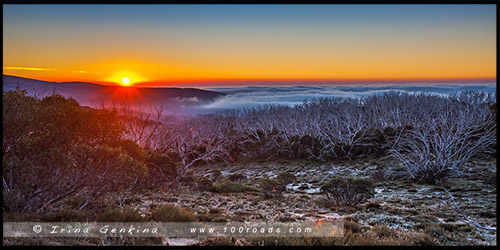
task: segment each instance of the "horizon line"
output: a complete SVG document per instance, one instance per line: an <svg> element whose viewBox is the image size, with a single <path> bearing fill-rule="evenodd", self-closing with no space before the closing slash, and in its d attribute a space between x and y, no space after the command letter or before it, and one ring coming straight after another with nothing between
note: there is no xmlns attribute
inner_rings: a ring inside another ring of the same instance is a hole
<svg viewBox="0 0 500 250"><path fill-rule="evenodd" d="M496 77L474 77L472 78L410 78L366 79L341 79L299 78L294 79L280 78L271 79L257 78L253 78L241 79L243 78L231 79L227 78L223 79L196 79L174 80L152 81L137 82L127 87L161 87L161 85L170 86L175 86L176 84L180 84L180 86L188 84L208 86L212 84L225 86L231 83L236 85L241 84L270 84L283 85L302 82L304 84L308 85L312 83L348 83L352 84L361 83L372 83L376 84L385 83L433 83L444 82L449 83L455 81L463 83L464 82L487 81L496 81ZM73 83L78 82L95 84L107 86L123 86L118 83L107 81L92 81L70 80L59 81L55 80L37 78L33 78L19 75L15 75L3 74L3 76L9 76L41 81L59 83Z"/></svg>

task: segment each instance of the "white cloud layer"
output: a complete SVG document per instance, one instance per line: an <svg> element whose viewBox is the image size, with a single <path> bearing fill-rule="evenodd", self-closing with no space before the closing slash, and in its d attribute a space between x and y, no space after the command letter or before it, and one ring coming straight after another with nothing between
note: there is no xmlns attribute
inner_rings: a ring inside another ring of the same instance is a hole
<svg viewBox="0 0 500 250"><path fill-rule="evenodd" d="M228 94L211 103L199 107L199 112L204 113L222 109L250 107L272 103L287 105L294 105L317 98L334 97L362 97L374 94L378 94L392 91L396 91L412 93L420 93L420 92L444 95L458 92L474 90L475 91L481 91L496 92L496 83L479 83L475 84L468 84L458 85L448 84L404 85L389 85L369 86L365 85L349 86L304 86L282 87L273 87L255 86L231 88L212 88L206 89Z"/></svg>

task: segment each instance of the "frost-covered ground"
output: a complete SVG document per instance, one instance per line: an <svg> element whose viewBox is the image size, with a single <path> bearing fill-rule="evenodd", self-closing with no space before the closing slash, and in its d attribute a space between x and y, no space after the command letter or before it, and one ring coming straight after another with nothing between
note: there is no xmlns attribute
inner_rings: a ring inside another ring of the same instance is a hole
<svg viewBox="0 0 500 250"><path fill-rule="evenodd" d="M389 160L382 159L334 163L322 163L303 161L278 160L266 162L238 162L227 165L210 165L195 170L195 176L206 176L213 168L223 169L222 174L223 178L235 173L241 173L247 177L242 182L255 187L261 178L272 177L284 170L293 173L299 178L288 186L282 199L264 199L257 193L236 193L222 194L210 192L202 192L187 188L161 193L136 194L131 205L140 209L141 213L150 213L150 207L167 203L192 208L199 214L208 214L211 208L220 208L222 219L228 221L306 221L356 219L366 232L376 225L385 225L399 232L421 232L437 225L450 230L443 232L436 231L433 237L442 245L468 244L475 245L496 245L496 231L482 230L460 221L455 212L446 202L448 196L441 187L434 185L417 184L407 180L402 170ZM495 180L496 170L496 160L490 161L472 161L467 165L464 177L450 179L446 185L465 214L485 227L496 227L496 184ZM333 207L328 205L319 188L322 183L337 175L345 176L347 175L374 178L376 185L374 197L357 208L347 207ZM168 244L192 244L190 240L183 241L178 239ZM372 177L378 171L378 177Z"/></svg>
<svg viewBox="0 0 500 250"><path fill-rule="evenodd" d="M212 164L193 169L194 177L202 177L216 169L222 170L222 179L239 172L247 177L239 182L257 187L260 179L267 177L273 177L284 170L293 173L298 177L296 181L289 184L281 199L263 199L259 192L236 193L226 193L202 192L193 187L185 186L165 191L152 191L137 193L125 193L125 204L134 208L143 216L150 215L154 208L168 203L193 210L197 218L203 221L221 222L226 221L245 222L252 221L289 222L342 220L353 232L345 242L340 239L340 245L413 245L497 245L496 231L480 229L462 222L455 212L446 201L448 196L441 186L420 184L407 180L404 170L398 169L397 164L386 158L379 159L322 163L303 160L236 161L229 164ZM497 227L496 212L496 159L489 160L473 160L466 165L464 177L451 177L445 186L454 197L460 209L471 219L486 227ZM337 175L343 176L347 175L372 178L375 182L375 194L371 199L357 207L347 207L331 206L319 191L320 184ZM185 238L157 238L154 244L169 245L255 245L255 241L243 238L228 239L224 238L201 239ZM4 240L4 244L11 245L75 245L75 239L52 238L46 239ZM277 243L286 245L302 243L294 240L275 242L274 239L265 244ZM77 244L110 244L98 239L91 242ZM139 245L152 243L146 240L129 243ZM328 241L321 243L328 245Z"/></svg>

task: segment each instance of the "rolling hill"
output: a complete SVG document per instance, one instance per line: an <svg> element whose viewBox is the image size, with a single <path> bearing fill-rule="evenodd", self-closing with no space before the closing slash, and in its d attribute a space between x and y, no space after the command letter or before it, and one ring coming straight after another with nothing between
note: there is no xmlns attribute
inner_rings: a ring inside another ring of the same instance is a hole
<svg viewBox="0 0 500 250"><path fill-rule="evenodd" d="M104 105L109 105L113 103L126 103L132 106L151 105L163 105L167 107L178 107L185 108L191 106L196 106L212 102L216 99L225 95L224 93L193 88L144 88L134 87L108 86L84 82L50 82L8 75L3 75L3 91L15 90L17 86L27 91L29 95L47 95L56 92L64 96L73 98L83 106L88 106L92 107Z"/></svg>

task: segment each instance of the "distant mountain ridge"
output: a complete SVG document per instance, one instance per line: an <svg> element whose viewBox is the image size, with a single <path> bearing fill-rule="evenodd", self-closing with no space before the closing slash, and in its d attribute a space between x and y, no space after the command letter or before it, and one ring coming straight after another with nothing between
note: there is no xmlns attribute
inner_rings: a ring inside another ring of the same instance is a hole
<svg viewBox="0 0 500 250"><path fill-rule="evenodd" d="M149 104L171 106L194 106L209 103L220 97L227 95L219 92L192 88L152 88L113 86L108 86L85 82L50 82L8 75L3 75L3 91L15 90L17 86L27 91L29 95L40 94L49 94L54 91L66 97L72 97L83 106L93 106L96 104L105 104L125 102L134 105L140 105Z"/></svg>

